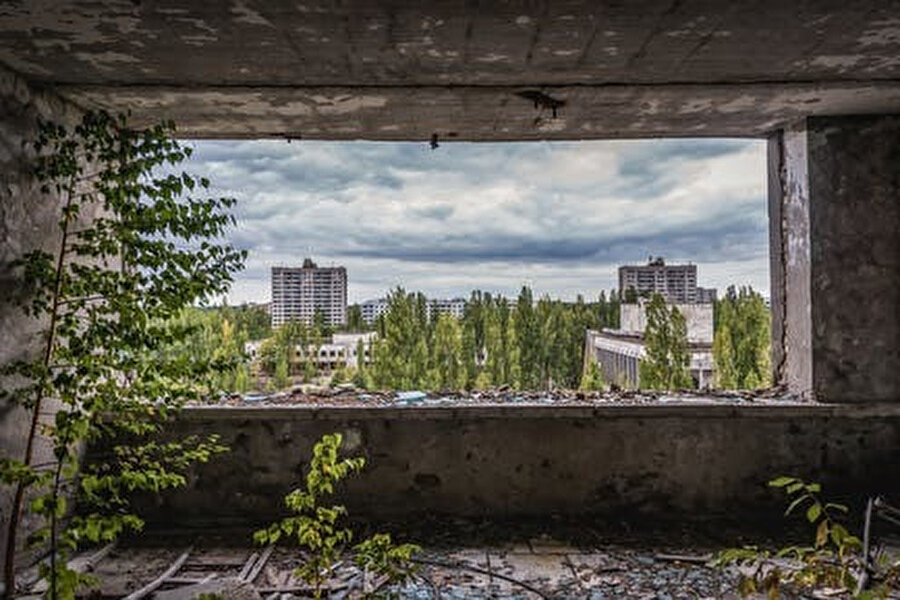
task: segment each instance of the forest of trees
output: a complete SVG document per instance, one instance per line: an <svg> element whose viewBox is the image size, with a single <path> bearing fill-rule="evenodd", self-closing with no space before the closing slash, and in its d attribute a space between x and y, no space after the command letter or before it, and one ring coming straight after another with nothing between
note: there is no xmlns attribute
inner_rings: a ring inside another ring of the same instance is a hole
<svg viewBox="0 0 900 600"><path fill-rule="evenodd" d="M204 382L210 393L222 391L243 393L255 388L256 384L252 379L250 365L244 352L245 343L252 340L265 339L271 337L270 317L264 308L252 305L224 306L206 308L192 307L185 309L175 321L177 325L189 327L190 332L185 340L168 344L167 353L213 366L212 370L203 375Z"/></svg>
<svg viewBox="0 0 900 600"><path fill-rule="evenodd" d="M327 374L334 383L350 381L366 389L427 390L477 389L506 386L512 389L579 388L585 390L602 390L608 384L595 364L585 365L583 355L586 329L618 328L620 300L616 293L602 293L591 303L579 296L573 303L543 297L536 301L530 288L524 286L515 302L483 291L473 291L461 320L447 314L430 314L425 296L398 288L388 296L388 310L369 328L362 319L358 306L350 306L347 325L339 331L375 330L378 335L369 352L370 359L329 374L318 373L314 356L334 331L319 314L310 325L294 321L272 331L266 311L260 306L189 308L178 320L194 329L192 335L169 351L201 358L217 367L206 382L211 393L285 389L298 380L309 382ZM730 288L715 305L715 336L713 350L719 388L756 388L770 385L770 313L761 295L750 288ZM689 359L684 318L674 307L667 306L659 296L648 301L647 358L641 365L641 387L649 389L674 389L690 387ZM262 340L255 364L251 364L244 352L245 342ZM356 355L365 356L361 344Z"/></svg>
<svg viewBox="0 0 900 600"><path fill-rule="evenodd" d="M443 389L482 388L506 386L518 389L576 388L582 381L585 330L617 326L619 319L619 299L614 293L609 298L603 292L595 302L586 302L580 295L575 302L565 302L544 296L535 302L531 288L523 287L513 306L504 298L480 291L473 291L461 320L446 314L429 315L425 295L397 288L388 297L388 310L376 322L377 340L371 350L371 363L357 365L356 380L366 387L384 389Z"/></svg>

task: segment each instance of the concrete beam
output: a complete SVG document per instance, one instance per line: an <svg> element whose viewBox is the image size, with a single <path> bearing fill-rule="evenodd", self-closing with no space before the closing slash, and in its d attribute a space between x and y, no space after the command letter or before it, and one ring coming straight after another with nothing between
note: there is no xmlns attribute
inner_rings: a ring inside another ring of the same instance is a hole
<svg viewBox="0 0 900 600"><path fill-rule="evenodd" d="M102 107L112 111L132 110L138 125L171 118L178 124L180 135L189 138L276 138L347 140L429 140L435 132L441 140L504 141L557 139L562 140L660 137L763 136L791 121L810 115L829 115L900 110L900 80L865 84L843 83L799 83L639 85L501 86L353 86L331 87L305 86L156 86L60 85L58 92L82 107ZM558 102L555 111L548 105Z"/></svg>
<svg viewBox="0 0 900 600"><path fill-rule="evenodd" d="M54 87L84 107L130 109L143 121L173 118L189 137L299 137L323 139L427 140L434 133L447 139L492 140L577 139L664 136L760 136L809 115L900 113L900 29L895 2L879 0L801 3L773 0L717 2L656 0L610 3L576 0L470 3L453 0L349 0L336 4L330 0L236 0L224 4L172 0L166 3L107 0L11 0L0 13L0 62L34 83ZM518 92L539 92L560 103L557 119Z"/></svg>

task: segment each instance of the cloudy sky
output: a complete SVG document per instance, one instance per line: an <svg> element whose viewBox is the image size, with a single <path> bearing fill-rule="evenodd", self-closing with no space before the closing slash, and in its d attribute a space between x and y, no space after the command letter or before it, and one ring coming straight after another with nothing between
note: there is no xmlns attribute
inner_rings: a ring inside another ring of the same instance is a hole
<svg viewBox="0 0 900 600"><path fill-rule="evenodd" d="M724 288L729 284L750 285L768 295L767 221L765 195L765 142L721 139L532 143L443 143L436 151L421 143L238 141L190 142L195 151L187 170L210 178L218 193L237 197L238 226L232 233L232 243L249 251L247 266L235 283L228 302L269 301L269 267L276 265L298 265L309 255L320 265L344 265L348 270L350 302L377 297L398 284L436 297L466 295L474 288L515 295L523 284L530 284L537 293L570 299L580 293L590 298L617 285L617 265L645 262L650 255L663 255L668 262L696 262L701 286Z"/></svg>

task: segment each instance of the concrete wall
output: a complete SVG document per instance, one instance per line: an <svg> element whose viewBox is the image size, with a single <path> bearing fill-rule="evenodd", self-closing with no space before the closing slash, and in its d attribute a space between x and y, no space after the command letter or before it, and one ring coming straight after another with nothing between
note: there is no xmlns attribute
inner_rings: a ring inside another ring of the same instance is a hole
<svg viewBox="0 0 900 600"><path fill-rule="evenodd" d="M775 352L777 375L796 393L812 395L825 402L862 402L895 401L900 399L900 235L900 116L811 118L782 132L780 148L770 147L770 178L778 177L770 186L770 213L773 245L772 274L775 343L784 346ZM779 170L771 167L775 159L781 162Z"/></svg>
<svg viewBox="0 0 900 600"><path fill-rule="evenodd" d="M893 117L812 118L807 121L810 206L813 372L813 387L822 401L900 401L900 115Z"/></svg>
<svg viewBox="0 0 900 600"><path fill-rule="evenodd" d="M900 406L814 406L702 405L669 404L599 407L322 408L189 408L170 429L173 434L218 433L233 451L198 469L186 487L142 503L151 528L242 526L263 523L282 513L282 498L298 480L306 464L313 441L328 432L343 431L350 452L367 457L367 469L348 484L344 498L352 513L373 518L407 516L423 513L494 517L603 514L608 519L618 510L646 517L683 518L763 516L781 519L782 498L767 488L764 482L777 475L794 474L824 483L829 496L859 503L869 493L900 493L900 466L895 457L900 442Z"/></svg>
<svg viewBox="0 0 900 600"><path fill-rule="evenodd" d="M40 193L28 172L30 154L22 145L23 140L31 138L36 130L36 117L68 121L77 118L77 110L52 94L34 89L12 72L0 68L0 343L0 364L31 357L41 348L40 323L24 317L22 311L13 304L10 294L20 288L11 263L25 252L41 246L52 252L58 247L58 233L59 203ZM23 459L25 439L31 415L20 407L9 403L0 403L0 446L3 455ZM0 498L0 562L5 554L5 540L11 501L9 489L4 486ZM35 458L35 462L47 462L51 457L47 444L40 444ZM21 534L18 541L23 542L27 535ZM7 386L9 382L0 380L0 385Z"/></svg>
<svg viewBox="0 0 900 600"><path fill-rule="evenodd" d="M692 342L712 343L714 335L714 309L713 304L676 304L675 306L685 318L688 340ZM643 301L636 304L621 304L620 309L620 329L626 331L643 332L647 325L646 312L646 305Z"/></svg>

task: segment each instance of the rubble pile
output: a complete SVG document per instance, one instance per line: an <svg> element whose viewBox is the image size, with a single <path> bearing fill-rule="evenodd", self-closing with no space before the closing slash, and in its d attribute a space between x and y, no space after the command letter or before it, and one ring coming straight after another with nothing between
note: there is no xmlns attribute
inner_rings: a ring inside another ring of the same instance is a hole
<svg viewBox="0 0 900 600"><path fill-rule="evenodd" d="M442 406L499 406L503 405L532 406L558 405L563 406L639 405L668 403L715 404L732 403L743 404L797 404L801 402L780 388L764 390L688 390L669 392L646 390L617 390L602 392L571 390L533 391L512 390L504 387L484 390L408 391L373 391L357 389L350 383L331 388L306 385L297 386L288 392L238 394L192 405L245 406L292 406L417 407Z"/></svg>

